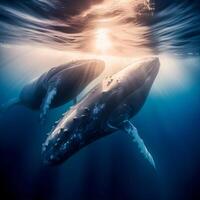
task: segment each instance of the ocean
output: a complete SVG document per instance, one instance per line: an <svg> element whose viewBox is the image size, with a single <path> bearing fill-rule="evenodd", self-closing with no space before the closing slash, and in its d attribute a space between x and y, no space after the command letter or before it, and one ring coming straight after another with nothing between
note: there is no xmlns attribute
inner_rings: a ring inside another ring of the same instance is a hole
<svg viewBox="0 0 200 200"><path fill-rule="evenodd" d="M139 58L151 55L158 56L161 64L159 73L144 106L132 120L138 131L152 155L156 164L155 170L140 153L137 147L125 133L119 131L96 141L84 148L60 165L56 166L47 166L43 163L41 153L42 145L55 121L72 106L71 102L50 111L44 125L39 122L39 112L20 105L14 107L5 112L0 114L0 153L1 157L0 172L0 193L1 199L39 200L134 200L200 200L200 194L200 153L199 136L200 124L200 8L198 1L181 1L157 0L144 3L144 1L103 1L99 0L81 1L50 1L42 0L20 1L14 0L10 1L2 0L0 4L0 105L12 98L18 96L23 86L51 68L70 61L78 59L98 58L104 60L106 64L105 72L79 95L79 100L92 87L106 76L113 74ZM102 45L105 41L106 45Z"/></svg>

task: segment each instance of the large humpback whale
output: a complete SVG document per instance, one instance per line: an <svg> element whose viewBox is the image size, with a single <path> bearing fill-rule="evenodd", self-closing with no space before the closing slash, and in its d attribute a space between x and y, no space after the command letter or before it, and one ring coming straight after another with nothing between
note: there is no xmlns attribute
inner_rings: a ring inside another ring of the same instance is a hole
<svg viewBox="0 0 200 200"><path fill-rule="evenodd" d="M137 143L141 152L155 168L154 160L148 151L143 141L139 136L137 130L130 121L131 118L136 115L143 105L146 99L159 70L160 63L158 57L150 57L129 66L112 76L106 78L99 84L81 101L75 106L68 111L60 121L53 129L43 145L43 154L45 163L50 164L58 164L70 157L79 150L97 139L120 130L121 130L129 134L133 140Z"/></svg>
<svg viewBox="0 0 200 200"><path fill-rule="evenodd" d="M73 99L75 99L78 94L94 79L101 74L104 69L105 65L103 61L94 59L89 60L79 60L67 63L57 67L52 68L50 70L23 87L19 97L10 101L6 104L2 106L2 109L7 109L11 106L18 104L24 105L32 109L40 109L41 111L40 117L44 118L50 108L54 108L59 106Z"/></svg>

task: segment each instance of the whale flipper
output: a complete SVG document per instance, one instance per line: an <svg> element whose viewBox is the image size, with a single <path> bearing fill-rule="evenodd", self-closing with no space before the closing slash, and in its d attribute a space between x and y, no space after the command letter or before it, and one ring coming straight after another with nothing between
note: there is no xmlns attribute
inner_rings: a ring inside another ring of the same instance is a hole
<svg viewBox="0 0 200 200"><path fill-rule="evenodd" d="M40 119L42 123L45 119L48 112L50 108L50 106L57 92L57 87L55 86L51 87L49 87L46 94L45 99L44 97L43 101L41 105L40 112Z"/></svg>
<svg viewBox="0 0 200 200"><path fill-rule="evenodd" d="M5 112L10 109L14 106L21 104L20 100L18 98L14 98L10 100L6 103L1 105L0 107L0 111L1 113Z"/></svg>
<svg viewBox="0 0 200 200"><path fill-rule="evenodd" d="M134 127L134 125L128 120L124 120L126 121L123 121L121 125L122 125L122 129L130 136L131 136L132 140L137 143L138 147L140 150L140 151L144 156L150 163L154 168L156 168L155 165L154 159L153 158L149 151L147 149L143 141L139 135L136 127Z"/></svg>

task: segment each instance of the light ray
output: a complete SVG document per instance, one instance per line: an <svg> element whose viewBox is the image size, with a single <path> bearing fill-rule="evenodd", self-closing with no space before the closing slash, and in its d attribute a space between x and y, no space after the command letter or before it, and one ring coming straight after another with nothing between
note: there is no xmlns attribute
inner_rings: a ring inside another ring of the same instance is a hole
<svg viewBox="0 0 200 200"><path fill-rule="evenodd" d="M109 30L105 28L99 28L98 30L97 28L96 35L96 48L100 53L105 54L109 49L110 51L111 45L112 47L111 41L109 35Z"/></svg>

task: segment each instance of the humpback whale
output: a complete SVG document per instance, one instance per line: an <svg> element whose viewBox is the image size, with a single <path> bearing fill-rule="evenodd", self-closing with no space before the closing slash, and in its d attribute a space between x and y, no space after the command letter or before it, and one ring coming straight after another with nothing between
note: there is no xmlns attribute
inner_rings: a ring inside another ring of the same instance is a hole
<svg viewBox="0 0 200 200"><path fill-rule="evenodd" d="M40 118L44 119L47 113L50 108L54 108L62 105L73 99L75 100L76 96L93 80L102 73L105 67L105 63L103 61L94 59L88 60L80 60L74 61L52 68L47 72L43 74L39 77L24 86L18 98L12 99L6 104L2 105L1 110L5 110L16 104L21 104L30 108L34 110L40 110Z"/></svg>
<svg viewBox="0 0 200 200"><path fill-rule="evenodd" d="M43 145L42 151L44 162L51 165L60 163L67 159L82 148L96 140L107 135L121 130L129 135L138 146L141 152L154 168L155 164L153 158L147 149L143 141L140 137L137 130L131 121L130 121L133 116L135 116L142 107L148 95L152 85L158 73L160 65L159 58L155 57L149 57L145 59L130 65L112 76L106 78L93 89L76 105L70 109L56 125L52 130Z"/></svg>

